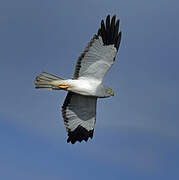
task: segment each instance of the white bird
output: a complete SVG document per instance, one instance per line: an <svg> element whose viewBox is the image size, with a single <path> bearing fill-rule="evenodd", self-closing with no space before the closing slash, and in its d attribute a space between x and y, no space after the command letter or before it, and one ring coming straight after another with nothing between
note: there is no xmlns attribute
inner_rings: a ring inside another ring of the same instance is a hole
<svg viewBox="0 0 179 180"><path fill-rule="evenodd" d="M71 142L73 144L77 141L81 142L83 140L87 141L89 137L91 138L93 137L94 127L96 119L96 108L97 98L104 98L114 96L113 90L102 84L105 75L111 67L114 62L120 44L121 38L121 32L119 32L119 18L116 22L116 16L114 15L110 21L110 15L108 15L106 19L106 24L103 19L101 22L101 26L98 31L97 35L95 34L83 52L78 59L77 62L74 74L72 79L64 79L45 72L36 77L34 82L36 88L40 88L56 90L63 90L68 91L66 98L62 107L62 114L64 121L65 126L68 134L67 142Z"/></svg>

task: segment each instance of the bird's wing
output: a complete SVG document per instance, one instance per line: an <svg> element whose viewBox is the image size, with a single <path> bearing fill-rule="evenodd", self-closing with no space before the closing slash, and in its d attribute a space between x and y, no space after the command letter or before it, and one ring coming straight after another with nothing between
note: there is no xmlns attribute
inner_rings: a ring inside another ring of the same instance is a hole
<svg viewBox="0 0 179 180"><path fill-rule="evenodd" d="M81 77L88 78L93 78L102 81L105 75L110 68L114 62L120 43L121 39L121 32L119 32L119 18L116 22L116 16L113 16L111 20L109 14L106 19L106 24L105 24L103 19L101 22L101 26L97 33L91 40L87 46L84 51L78 59L73 77L73 79L77 79Z"/></svg>
<svg viewBox="0 0 179 180"><path fill-rule="evenodd" d="M87 96L83 96L69 91L62 107L62 114L64 121L65 126L68 133L68 137L67 142L71 142L73 144L77 141L81 142L83 140L87 141L89 137L92 138L93 136L94 126L96 118L96 106L97 98L95 97Z"/></svg>

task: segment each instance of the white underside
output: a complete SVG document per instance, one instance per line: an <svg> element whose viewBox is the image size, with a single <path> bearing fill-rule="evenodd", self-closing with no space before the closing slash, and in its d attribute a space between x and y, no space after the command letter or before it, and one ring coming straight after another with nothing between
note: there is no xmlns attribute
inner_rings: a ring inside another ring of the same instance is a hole
<svg viewBox="0 0 179 180"><path fill-rule="evenodd" d="M101 84L101 81L99 81L95 79L91 79L87 78L89 79L82 77L78 78L80 79L76 79L72 80L74 79L60 80L56 80L52 82L51 82L54 86L59 87L61 85L67 85L70 87L66 89L66 90L74 92L78 94L89 96L95 96L96 94L97 87Z"/></svg>
<svg viewBox="0 0 179 180"><path fill-rule="evenodd" d="M65 83L70 86L69 87L67 90L70 91L83 95L91 96L95 96L96 94L97 87L101 84L101 81L99 81L95 79L88 79L81 77L78 79L73 80L71 79L65 80Z"/></svg>

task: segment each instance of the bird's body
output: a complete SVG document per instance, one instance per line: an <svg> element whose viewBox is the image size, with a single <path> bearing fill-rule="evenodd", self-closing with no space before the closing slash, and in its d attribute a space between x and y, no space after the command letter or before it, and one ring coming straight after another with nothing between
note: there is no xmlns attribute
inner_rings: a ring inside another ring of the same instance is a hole
<svg viewBox="0 0 179 180"><path fill-rule="evenodd" d="M64 90L73 92L81 95L88 96L92 96L96 97L101 98L109 97L110 95L105 94L106 88L100 81L96 79L92 79L80 78L78 80L74 79L58 80L54 80L50 83L53 88L52 89L60 90ZM43 72L42 74L44 74ZM108 87L107 89L109 89Z"/></svg>
<svg viewBox="0 0 179 180"><path fill-rule="evenodd" d="M101 86L101 82L95 79L86 80L85 78L80 78L77 80L69 79L65 81L67 85L68 85L70 86L66 89L69 91L79 94L87 96L97 96L96 92L99 85L100 86Z"/></svg>
<svg viewBox="0 0 179 180"><path fill-rule="evenodd" d="M102 98L109 97L114 95L113 91L102 83L105 75L108 71L114 62L119 46L121 38L121 32L118 32L119 28L119 20L115 21L116 16L112 17L110 22L110 16L108 15L106 19L106 26L103 20L101 22L101 28L98 30L98 34L93 37L84 51L78 59L77 62L74 74L72 79L64 79L45 72L41 73L35 80L35 84L36 88L40 88L56 90L62 90L69 91L62 107L62 114L68 135L67 142L71 142L73 144L77 141L81 142L83 140L87 141L89 137L92 138L93 136L94 126L96 119L96 106L97 98Z"/></svg>

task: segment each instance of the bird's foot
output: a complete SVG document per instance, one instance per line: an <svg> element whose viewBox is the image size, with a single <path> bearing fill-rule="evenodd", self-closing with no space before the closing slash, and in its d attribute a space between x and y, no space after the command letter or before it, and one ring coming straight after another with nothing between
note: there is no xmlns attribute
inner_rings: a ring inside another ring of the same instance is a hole
<svg viewBox="0 0 179 180"><path fill-rule="evenodd" d="M60 85L59 88L61 89L65 89L65 90L70 87L67 85Z"/></svg>

